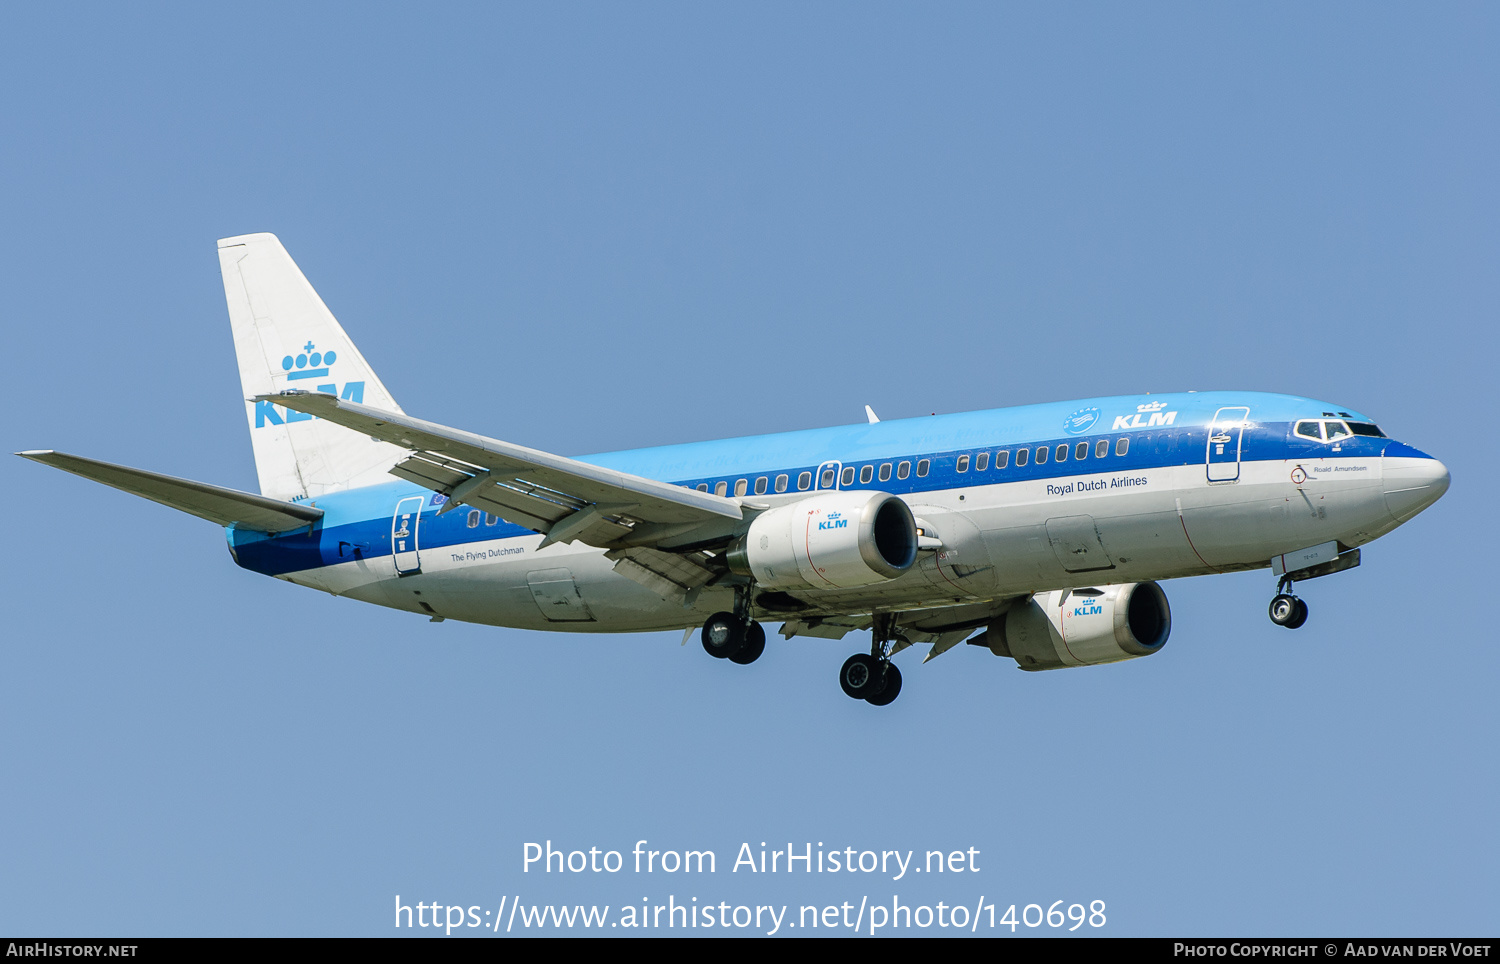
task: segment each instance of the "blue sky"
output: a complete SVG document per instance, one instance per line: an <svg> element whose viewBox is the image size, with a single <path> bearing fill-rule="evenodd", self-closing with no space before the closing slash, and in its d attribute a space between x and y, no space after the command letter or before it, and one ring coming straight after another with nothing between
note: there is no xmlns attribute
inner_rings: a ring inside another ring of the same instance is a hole
<svg viewBox="0 0 1500 964"><path fill-rule="evenodd" d="M0 666L0 930L44 934L392 934L393 899L493 907L507 894L538 902L858 903L1107 901L1110 934L1484 934L1496 928L1496 636L1489 619L1495 447L1464 429L1492 406L1500 233L1499 16L1490 5L668 5L482 6L395 6L8 6L0 15L0 233L7 451L48 447L246 489L256 487L213 241L236 233L276 232L409 413L558 453L589 452L855 422L868 402L885 418L1141 391L1252 389L1322 397L1372 415L1388 433L1443 458L1455 481L1441 503L1367 549L1360 569L1306 585L1313 618L1294 635L1268 623L1266 572L1168 582L1174 634L1162 654L1122 665L1031 675L970 646L907 672L901 699L881 713L842 697L834 677L853 640L777 642L743 671L666 635L573 637L440 623L329 597L236 570L212 525L13 457L0 463L11 528L2 568L8 613ZM904 879L728 873L741 842L979 851L980 873ZM522 873L522 844L549 839L568 849L714 849L722 863L713 877Z"/></svg>

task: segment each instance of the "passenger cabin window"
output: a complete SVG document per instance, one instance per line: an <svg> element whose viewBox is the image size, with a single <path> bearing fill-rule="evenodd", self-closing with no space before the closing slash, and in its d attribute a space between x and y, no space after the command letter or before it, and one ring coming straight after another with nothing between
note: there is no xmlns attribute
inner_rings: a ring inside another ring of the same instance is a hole
<svg viewBox="0 0 1500 964"><path fill-rule="evenodd" d="M812 476L812 472L801 472L798 477L798 487L799 491L805 491L811 486Z"/></svg>
<svg viewBox="0 0 1500 964"><path fill-rule="evenodd" d="M1049 448L1046 446L1038 446L1035 452L1035 464L1039 465L1044 464L1048 461L1049 453Z"/></svg>
<svg viewBox="0 0 1500 964"><path fill-rule="evenodd" d="M1026 466L1028 463L1030 449L1025 448L1016 450L1016 463L1017 468Z"/></svg>
<svg viewBox="0 0 1500 964"><path fill-rule="evenodd" d="M867 484L873 480L873 465L866 465L861 468L859 477L861 484Z"/></svg>
<svg viewBox="0 0 1500 964"><path fill-rule="evenodd" d="M1069 445L1066 443L1060 443L1055 450L1055 461L1062 462L1068 460L1069 450Z"/></svg>
<svg viewBox="0 0 1500 964"><path fill-rule="evenodd" d="M1095 458L1103 458L1107 456L1109 452L1109 441L1106 439L1100 439L1095 445Z"/></svg>
<svg viewBox="0 0 1500 964"><path fill-rule="evenodd" d="M928 475L930 468L930 459L920 459L917 464L917 477L925 477Z"/></svg>
<svg viewBox="0 0 1500 964"><path fill-rule="evenodd" d="M883 482L888 481L891 477L892 467L891 463L883 463L880 467L878 475L879 480Z"/></svg>
<svg viewBox="0 0 1500 964"><path fill-rule="evenodd" d="M823 470L820 483L822 488L827 489L833 487L836 473L833 467Z"/></svg>
<svg viewBox="0 0 1500 964"><path fill-rule="evenodd" d="M783 493L787 490L789 478L788 475L783 474L777 476L775 480L775 484L774 488L777 493Z"/></svg>
<svg viewBox="0 0 1500 964"><path fill-rule="evenodd" d="M765 494L767 489L768 481L766 477L758 477L756 480L754 490L757 495Z"/></svg>
<svg viewBox="0 0 1500 964"><path fill-rule="evenodd" d="M1115 448L1115 456L1123 456L1127 454L1129 449L1129 437L1121 437L1116 441Z"/></svg>
<svg viewBox="0 0 1500 964"><path fill-rule="evenodd" d="M911 469L911 463L908 461L903 461L899 463L897 470L897 479L904 480L909 477Z"/></svg>
<svg viewBox="0 0 1500 964"><path fill-rule="evenodd" d="M715 484L714 490L715 494L722 497L726 495L727 491L727 482L721 481Z"/></svg>
<svg viewBox="0 0 1500 964"><path fill-rule="evenodd" d="M1089 443L1085 441L1080 441L1075 445L1074 458L1077 460L1083 460L1088 458L1089 452Z"/></svg>
<svg viewBox="0 0 1500 964"><path fill-rule="evenodd" d="M851 466L844 468L841 474L841 485L848 486L853 484L855 476L855 468Z"/></svg>
<svg viewBox="0 0 1500 964"><path fill-rule="evenodd" d="M734 492L736 496L742 496L746 494L747 488L747 479L738 479L735 484Z"/></svg>
<svg viewBox="0 0 1500 964"><path fill-rule="evenodd" d="M970 463L970 455L962 455L957 459L956 471L959 473L965 473L968 471Z"/></svg>
<svg viewBox="0 0 1500 964"><path fill-rule="evenodd" d="M990 456L988 452L981 453L976 457L975 470L978 472L986 471L988 468Z"/></svg>
<svg viewBox="0 0 1500 964"><path fill-rule="evenodd" d="M1008 465L1009 455L1009 450L1001 450L996 453L995 458L995 469L1005 469Z"/></svg>
<svg viewBox="0 0 1500 964"><path fill-rule="evenodd" d="M485 526L491 526L497 524L499 520L499 516L489 513L485 513Z"/></svg>
<svg viewBox="0 0 1500 964"><path fill-rule="evenodd" d="M467 516L467 525L470 529L478 526L480 520L481 514L479 510L471 510Z"/></svg>
<svg viewBox="0 0 1500 964"><path fill-rule="evenodd" d="M696 490L704 493L708 492L709 487L707 483L701 483L696 486Z"/></svg>

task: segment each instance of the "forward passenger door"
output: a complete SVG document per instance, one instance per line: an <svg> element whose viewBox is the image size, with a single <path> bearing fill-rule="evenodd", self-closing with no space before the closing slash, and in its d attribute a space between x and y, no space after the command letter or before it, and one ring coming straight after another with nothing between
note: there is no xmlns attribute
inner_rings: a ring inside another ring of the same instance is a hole
<svg viewBox="0 0 1500 964"><path fill-rule="evenodd" d="M1243 433L1249 411L1247 407L1226 407L1218 410L1209 426L1206 456L1207 480L1211 483L1237 481L1239 477Z"/></svg>

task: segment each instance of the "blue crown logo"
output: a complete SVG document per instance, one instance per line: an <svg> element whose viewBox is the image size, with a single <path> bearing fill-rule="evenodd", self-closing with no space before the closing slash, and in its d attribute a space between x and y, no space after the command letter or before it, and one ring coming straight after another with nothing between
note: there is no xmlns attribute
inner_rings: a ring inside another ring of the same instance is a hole
<svg viewBox="0 0 1500 964"><path fill-rule="evenodd" d="M336 361L336 353L332 351L321 353L314 350L315 346L310 339L297 356L287 355L282 360L282 366L287 375L287 380L295 380L327 376L331 365Z"/></svg>

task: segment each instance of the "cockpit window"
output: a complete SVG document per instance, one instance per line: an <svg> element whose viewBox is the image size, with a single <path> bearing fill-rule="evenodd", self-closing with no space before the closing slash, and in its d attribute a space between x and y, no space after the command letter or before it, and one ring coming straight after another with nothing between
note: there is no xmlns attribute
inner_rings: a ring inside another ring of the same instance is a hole
<svg viewBox="0 0 1500 964"><path fill-rule="evenodd" d="M1357 435L1377 437L1386 437L1377 427L1371 423L1347 422L1341 420L1324 418L1317 420L1303 420L1296 423L1294 430L1296 436L1316 441L1339 441Z"/></svg>

